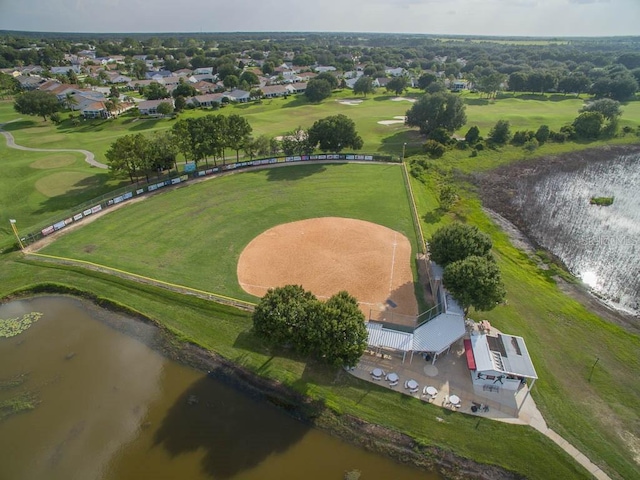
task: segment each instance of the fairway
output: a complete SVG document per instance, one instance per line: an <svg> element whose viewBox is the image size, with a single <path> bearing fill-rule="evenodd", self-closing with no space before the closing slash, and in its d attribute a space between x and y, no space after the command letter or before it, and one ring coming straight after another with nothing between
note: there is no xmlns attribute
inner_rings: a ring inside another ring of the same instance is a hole
<svg viewBox="0 0 640 480"><path fill-rule="evenodd" d="M142 202L129 205L64 236L42 250L43 253L85 260L166 281L255 302L255 297L241 289L237 276L237 265L241 252L256 237L265 231L280 224L320 217L337 217L358 219L384 226L409 238L412 253L416 251L415 234L400 165L313 164L288 166L224 176L151 197Z"/></svg>

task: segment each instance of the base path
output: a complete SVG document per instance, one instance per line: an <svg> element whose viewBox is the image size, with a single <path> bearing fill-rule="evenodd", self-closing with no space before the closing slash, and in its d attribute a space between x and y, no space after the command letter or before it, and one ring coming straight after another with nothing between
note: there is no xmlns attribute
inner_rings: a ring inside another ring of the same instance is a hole
<svg viewBox="0 0 640 480"><path fill-rule="evenodd" d="M40 152L76 152L84 154L86 162L95 167L104 169L108 169L108 165L99 162L95 160L95 156L91 151L80 149L46 149L26 147L15 143L15 140L12 134L2 129L4 125L20 120L20 118L7 123L0 124L0 134L4 135L8 147L11 148L20 150Z"/></svg>
<svg viewBox="0 0 640 480"><path fill-rule="evenodd" d="M390 310L399 314L415 316L418 308L414 292L413 274L411 268L411 246L409 240L401 233L370 222L346 218L324 217L284 224L271 228L252 240L240 255L237 268L238 280L242 288L249 293L261 297L271 288L292 284L301 285L321 299L326 299L342 290L346 290L357 299L366 316L370 310Z"/></svg>

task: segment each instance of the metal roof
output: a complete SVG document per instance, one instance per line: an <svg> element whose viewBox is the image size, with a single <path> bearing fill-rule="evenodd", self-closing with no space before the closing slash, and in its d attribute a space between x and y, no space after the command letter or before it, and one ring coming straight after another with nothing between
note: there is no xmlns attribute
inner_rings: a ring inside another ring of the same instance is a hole
<svg viewBox="0 0 640 480"><path fill-rule="evenodd" d="M414 331L413 346L413 351L419 351L441 353L466 334L465 331L464 316L450 313L444 313L422 325Z"/></svg>
<svg viewBox="0 0 640 480"><path fill-rule="evenodd" d="M502 334L498 335L497 340L503 347L502 351L491 350L487 339L488 335L471 335L474 357L476 361L477 372L493 370L507 374L537 379L538 377L530 357L523 338L517 336Z"/></svg>
<svg viewBox="0 0 640 480"><path fill-rule="evenodd" d="M409 351L412 349L413 341L413 334L398 331L384 328L381 324L370 322L366 325L368 333L368 345L374 347L380 347L404 351Z"/></svg>

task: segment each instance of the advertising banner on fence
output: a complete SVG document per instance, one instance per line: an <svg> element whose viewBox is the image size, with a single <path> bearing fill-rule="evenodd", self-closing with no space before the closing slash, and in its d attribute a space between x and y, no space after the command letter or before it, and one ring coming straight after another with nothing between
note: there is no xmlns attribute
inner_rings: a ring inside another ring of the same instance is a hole
<svg viewBox="0 0 640 480"><path fill-rule="evenodd" d="M91 211L92 213L96 213L102 210L102 206L101 205L97 205L93 207L92 206Z"/></svg>
<svg viewBox="0 0 640 480"><path fill-rule="evenodd" d="M83 214L81 213L74 215L73 218L74 221L78 221L82 219L83 218Z"/></svg>
<svg viewBox="0 0 640 480"><path fill-rule="evenodd" d="M49 226L41 231L41 233L45 236L46 236L54 232L54 228L53 226Z"/></svg>
<svg viewBox="0 0 640 480"><path fill-rule="evenodd" d="M191 162L184 164L184 170L182 170L186 173L195 172L196 170L196 164L192 162Z"/></svg>

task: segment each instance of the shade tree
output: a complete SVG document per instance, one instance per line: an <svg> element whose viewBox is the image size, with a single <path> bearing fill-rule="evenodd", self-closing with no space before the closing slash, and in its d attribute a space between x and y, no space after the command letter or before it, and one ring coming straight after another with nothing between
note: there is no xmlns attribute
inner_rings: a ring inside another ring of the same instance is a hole
<svg viewBox="0 0 640 480"><path fill-rule="evenodd" d="M350 118L342 114L331 116L316 121L308 131L309 144L315 148L317 145L322 151L329 152L339 152L346 148L357 150L361 149L363 145L363 141L356 131L355 124Z"/></svg>
<svg viewBox="0 0 640 480"><path fill-rule="evenodd" d="M443 93L426 94L419 99L406 113L407 118L406 123L407 125L419 128L421 134L428 135L438 128L443 128L450 133L463 126L466 122L465 106L461 98L455 94L441 92Z"/></svg>
<svg viewBox="0 0 640 480"><path fill-rule="evenodd" d="M477 227L459 222L454 222L438 229L431 237L428 244L430 259L445 268L449 264L463 259L469 256L484 256L488 255L492 247L492 243L489 236L480 231Z"/></svg>
<svg viewBox="0 0 640 480"><path fill-rule="evenodd" d="M445 287L459 303L467 314L471 306L477 310L487 311L492 309L505 299L506 293L501 277L500 269L493 259L485 256L471 256L451 263L445 267L443 275L443 283Z"/></svg>
<svg viewBox="0 0 640 480"><path fill-rule="evenodd" d="M19 113L27 115L42 116L45 122L47 117L59 111L61 106L55 94L49 92L38 90L33 90L22 93L15 97L14 106L14 110Z"/></svg>

